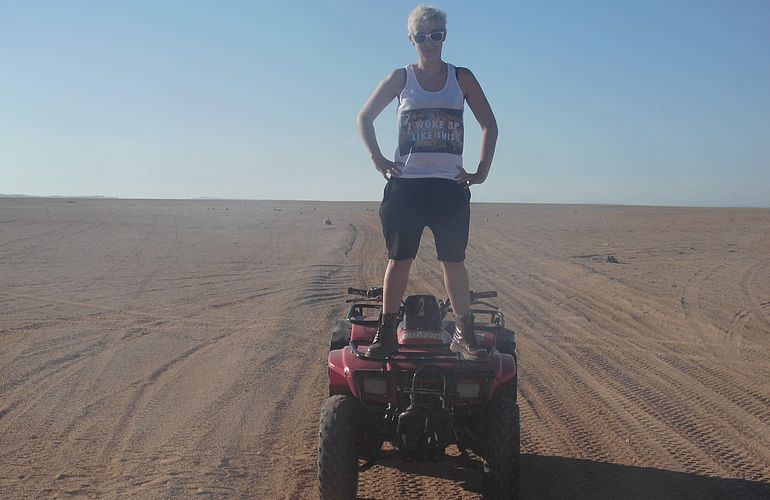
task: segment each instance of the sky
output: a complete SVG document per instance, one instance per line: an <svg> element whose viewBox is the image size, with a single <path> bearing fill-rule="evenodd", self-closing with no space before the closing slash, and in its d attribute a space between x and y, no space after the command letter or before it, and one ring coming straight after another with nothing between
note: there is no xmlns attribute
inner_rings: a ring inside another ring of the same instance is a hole
<svg viewBox="0 0 770 500"><path fill-rule="evenodd" d="M372 165L355 125L355 116L380 80L392 70L416 61L416 52L407 39L406 18L417 2L392 1L272 2L201 1L61 2L0 0L0 193L73 196L100 195L127 198L219 198L325 200L380 200L385 182ZM435 2L449 16L443 60L472 69L492 106L500 129L497 150L487 182L473 187L473 201L770 207L770 2L763 0L719 1L609 1ZM397 142L395 102L374 122L382 152L391 158ZM464 159L466 170L475 172L482 134L470 111L466 109Z"/></svg>

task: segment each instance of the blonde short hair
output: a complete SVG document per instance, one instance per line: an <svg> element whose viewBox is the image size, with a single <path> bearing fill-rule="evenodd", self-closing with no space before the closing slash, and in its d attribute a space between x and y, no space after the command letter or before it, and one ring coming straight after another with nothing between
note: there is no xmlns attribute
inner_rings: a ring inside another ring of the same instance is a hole
<svg viewBox="0 0 770 500"><path fill-rule="evenodd" d="M411 11L409 15L407 27L410 34L416 32L417 26L423 24L433 21L440 23L445 30L446 28L446 16L445 12L431 5L421 4Z"/></svg>

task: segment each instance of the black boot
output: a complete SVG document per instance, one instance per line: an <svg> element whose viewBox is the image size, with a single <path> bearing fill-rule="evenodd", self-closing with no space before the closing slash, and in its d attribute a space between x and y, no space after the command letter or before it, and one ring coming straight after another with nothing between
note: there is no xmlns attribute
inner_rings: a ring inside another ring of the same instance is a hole
<svg viewBox="0 0 770 500"><path fill-rule="evenodd" d="M487 358L488 354L485 348L478 343L474 330L474 318L472 312L467 314L458 316L454 333L450 348L451 352L459 353L462 358L468 360L482 360Z"/></svg>
<svg viewBox="0 0 770 500"><path fill-rule="evenodd" d="M378 329L372 343L366 352L366 356L377 359L386 359L388 355L397 350L397 342L396 335L398 324L398 313L386 313L382 315Z"/></svg>

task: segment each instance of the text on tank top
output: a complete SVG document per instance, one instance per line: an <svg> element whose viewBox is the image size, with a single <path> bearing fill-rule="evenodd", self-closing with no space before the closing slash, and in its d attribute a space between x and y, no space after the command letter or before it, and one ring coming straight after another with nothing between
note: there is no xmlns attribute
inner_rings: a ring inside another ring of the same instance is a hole
<svg viewBox="0 0 770 500"><path fill-rule="evenodd" d="M398 114L398 144L394 161L402 163L401 178L416 178L427 177L455 179L462 173L462 161L464 130L463 125L464 96L457 80L455 67L447 63L447 77L443 88L435 92L427 91L420 86L412 65L406 66L406 84L399 97Z"/></svg>

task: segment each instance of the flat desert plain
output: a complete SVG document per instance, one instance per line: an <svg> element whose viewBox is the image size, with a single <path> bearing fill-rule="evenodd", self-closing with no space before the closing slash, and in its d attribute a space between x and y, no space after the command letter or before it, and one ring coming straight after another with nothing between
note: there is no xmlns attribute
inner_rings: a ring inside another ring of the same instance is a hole
<svg viewBox="0 0 770 500"><path fill-rule="evenodd" d="M315 461L319 410L327 394L326 354L333 322L345 315L346 287L379 285L386 261L376 203L0 198L0 497L313 498L317 493ZM473 289L498 289L500 305L519 340L523 499L770 498L770 210L474 203L467 263ZM478 498L481 490L479 462L449 461L428 465L387 461L361 474L358 491L363 498ZM426 229L408 291L445 295L432 237Z"/></svg>

